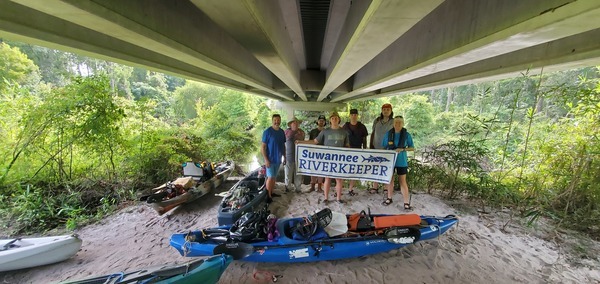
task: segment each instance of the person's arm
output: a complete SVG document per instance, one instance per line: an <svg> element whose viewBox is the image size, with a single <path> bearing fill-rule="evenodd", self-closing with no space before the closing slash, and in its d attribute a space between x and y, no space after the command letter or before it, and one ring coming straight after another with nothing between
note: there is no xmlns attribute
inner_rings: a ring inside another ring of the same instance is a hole
<svg viewBox="0 0 600 284"><path fill-rule="evenodd" d="M405 151L413 151L415 150L413 140L412 141L412 137L408 132L407 134L407 148L406 146Z"/></svg>
<svg viewBox="0 0 600 284"><path fill-rule="evenodd" d="M388 136L389 136L387 132L386 135L385 134L382 140L381 147L382 145L383 149L388 149L388 143L389 141Z"/></svg>
<svg viewBox="0 0 600 284"><path fill-rule="evenodd" d="M261 146L261 153L264 159L265 166L268 168L269 166L270 168L270 162L267 155L267 144L263 142Z"/></svg>
<svg viewBox="0 0 600 284"><path fill-rule="evenodd" d="M306 144L317 145L318 143L319 142L315 139L311 140L296 140L295 143L298 144Z"/></svg>
<svg viewBox="0 0 600 284"><path fill-rule="evenodd" d="M283 165L287 164L286 163L286 149L285 142L286 144L286 140L285 138L283 140L283 141L279 143L282 143L284 145L280 145L282 149L282 156L281 160ZM285 137L285 133L284 131L284 136Z"/></svg>
<svg viewBox="0 0 600 284"><path fill-rule="evenodd" d="M364 125L363 123L362 126L364 131L364 135L362 141L362 147L363 149L367 149L367 143L366 138L368 135L368 131Z"/></svg>
<svg viewBox="0 0 600 284"><path fill-rule="evenodd" d="M372 132L370 138L370 149L374 149L375 148L374 145L374 137L376 121L373 123Z"/></svg>

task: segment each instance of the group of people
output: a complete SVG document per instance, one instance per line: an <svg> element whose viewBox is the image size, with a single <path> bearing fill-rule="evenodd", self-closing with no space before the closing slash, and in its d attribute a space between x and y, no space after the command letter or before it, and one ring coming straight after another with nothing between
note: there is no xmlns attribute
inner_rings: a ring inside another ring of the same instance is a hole
<svg viewBox="0 0 600 284"><path fill-rule="evenodd" d="M299 128L301 121L295 117L287 123L288 128L284 130L280 127L281 123L281 116L277 114L272 115L272 126L263 131L261 151L265 163L267 175L266 187L269 195L268 199L269 203L273 197L281 196L274 192L276 176L281 165L285 165L285 181L286 191L290 189L293 185L296 192L300 192L302 177L296 173L295 156L295 144L312 144L336 147L345 147L363 149L376 149L393 150L398 153L394 169L398 178L404 202L404 209L411 209L409 193L406 177L408 166L407 151L414 151L414 144L411 136L404 127L404 119L401 115L394 117L391 104L387 103L382 106L380 116L376 118L373 124L369 144L367 145L368 130L365 125L358 120L358 109L350 109L350 120L341 126L341 118L337 112L332 112L329 117L330 126L326 128L325 116L319 115L317 122L317 127L309 132L309 140L305 140L305 132ZM329 202L329 194L332 178L311 177L310 186L310 191L324 191L325 203ZM386 206L393 203L394 183L393 177L391 182L384 187L388 197L381 203ZM343 203L342 196L343 179L335 177L335 195L337 202ZM354 190L355 180L349 180L349 189L348 193L351 197L356 194ZM379 193L379 184L374 182L368 193L375 194Z"/></svg>

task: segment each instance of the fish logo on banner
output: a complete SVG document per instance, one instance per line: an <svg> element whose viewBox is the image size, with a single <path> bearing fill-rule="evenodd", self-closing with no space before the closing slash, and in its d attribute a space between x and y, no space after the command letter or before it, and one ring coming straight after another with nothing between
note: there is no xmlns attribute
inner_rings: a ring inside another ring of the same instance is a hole
<svg viewBox="0 0 600 284"><path fill-rule="evenodd" d="M333 147L305 144L296 144L296 165L298 174L335 178L349 179L389 183L392 178L397 152L389 150L362 149Z"/></svg>

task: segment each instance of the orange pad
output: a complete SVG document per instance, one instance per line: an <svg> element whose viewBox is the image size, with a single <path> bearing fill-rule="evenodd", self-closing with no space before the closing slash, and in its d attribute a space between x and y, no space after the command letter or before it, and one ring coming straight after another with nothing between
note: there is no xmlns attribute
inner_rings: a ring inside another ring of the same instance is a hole
<svg viewBox="0 0 600 284"><path fill-rule="evenodd" d="M374 225L376 229L386 228L390 227L407 226L411 226L420 225L421 219L418 214L402 214L404 215L381 216L374 217Z"/></svg>

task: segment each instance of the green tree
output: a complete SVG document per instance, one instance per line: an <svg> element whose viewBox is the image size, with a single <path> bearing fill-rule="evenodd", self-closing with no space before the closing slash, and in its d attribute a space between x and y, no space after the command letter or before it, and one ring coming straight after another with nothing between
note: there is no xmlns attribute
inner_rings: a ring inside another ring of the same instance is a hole
<svg viewBox="0 0 600 284"><path fill-rule="evenodd" d="M72 75L67 53L60 51L43 47L17 42L9 42L9 45L17 47L30 58L39 69L41 80L49 84L56 86L64 86L68 83Z"/></svg>
<svg viewBox="0 0 600 284"><path fill-rule="evenodd" d="M410 95L403 95L403 99L395 109L398 111L393 114L396 115L402 115L405 119L406 123L406 127L414 138L416 147L419 147L428 143L425 141L431 133L434 127L434 109L431 103L429 103L427 97L420 95Z"/></svg>
<svg viewBox="0 0 600 284"><path fill-rule="evenodd" d="M12 47L5 43L0 42L0 91L5 91L11 86L15 84L23 85L29 83L38 83L30 81L37 75L38 67L31 60L16 47Z"/></svg>
<svg viewBox="0 0 600 284"><path fill-rule="evenodd" d="M180 124L186 121L193 119L197 117L196 103L202 96L206 88L203 84L195 82L188 81L184 86L177 88L173 94L173 109L175 118Z"/></svg>
<svg viewBox="0 0 600 284"><path fill-rule="evenodd" d="M199 103L198 114L196 125L203 137L206 137L206 143L209 147L208 154L211 159L225 158L237 161L248 161L250 153L256 151L258 147L258 138L252 130L257 121L254 102L250 95L219 88L220 93L211 95L219 97L219 102L211 106L207 106L203 104L203 100Z"/></svg>

